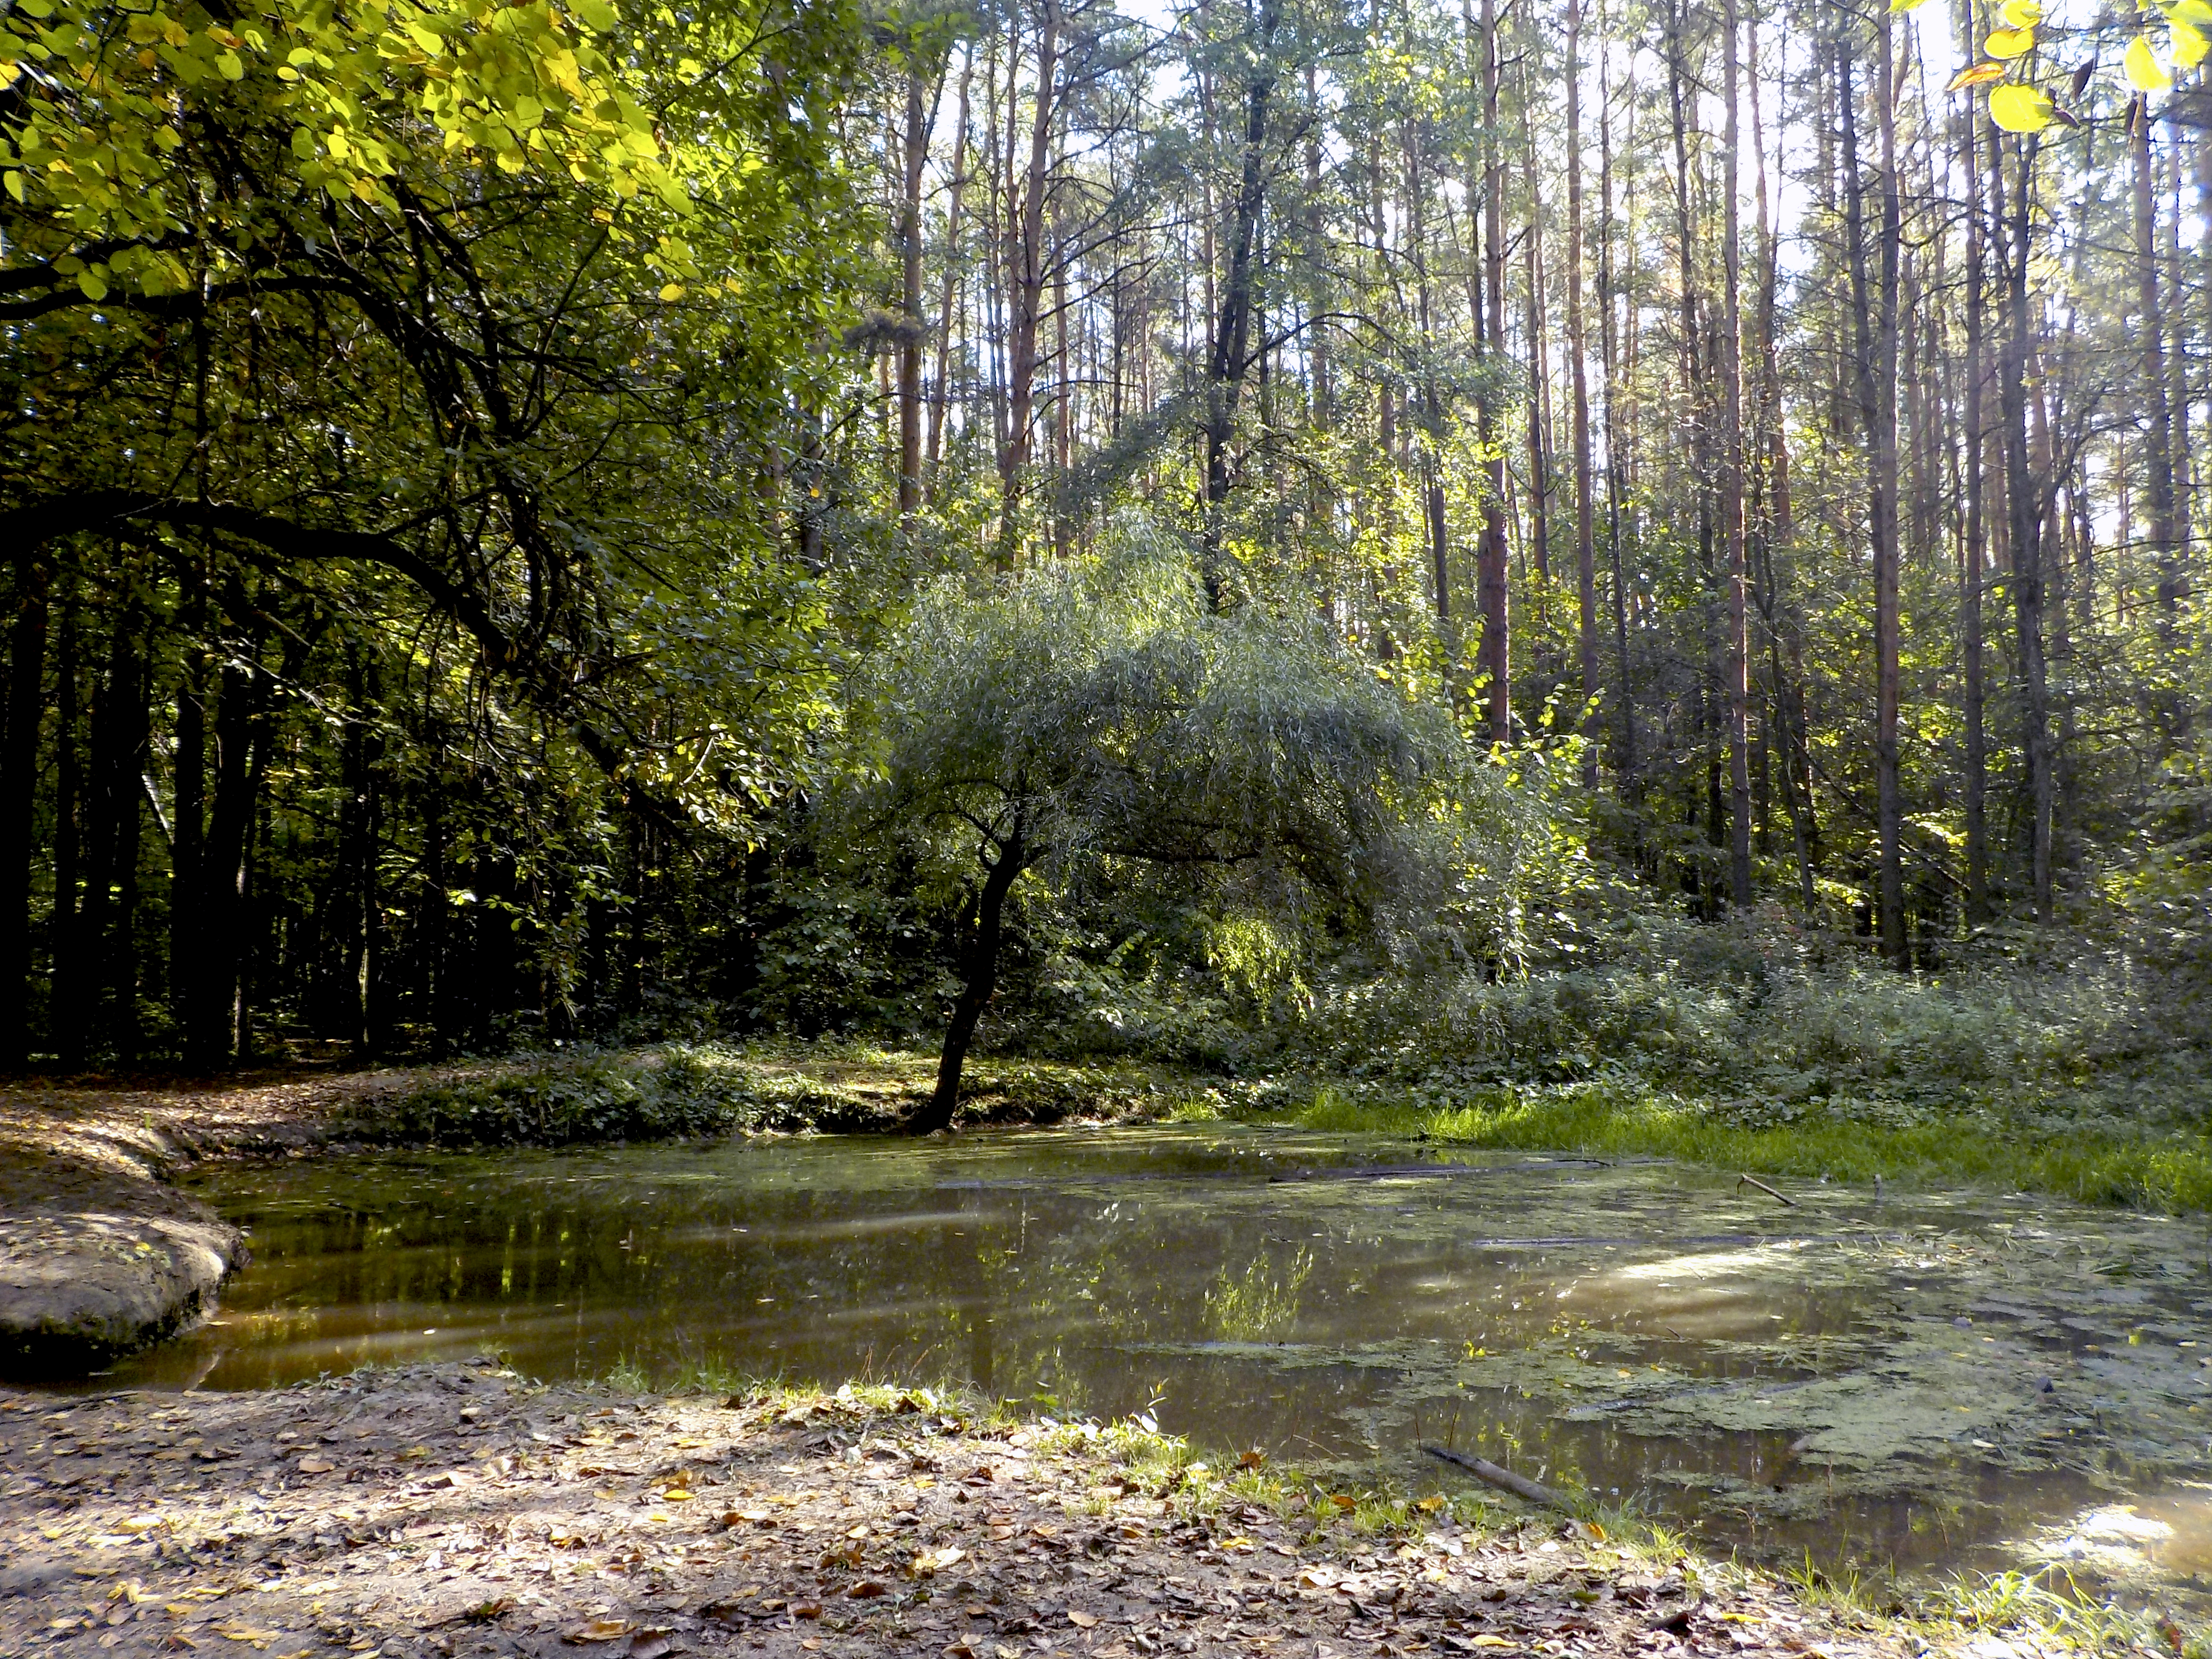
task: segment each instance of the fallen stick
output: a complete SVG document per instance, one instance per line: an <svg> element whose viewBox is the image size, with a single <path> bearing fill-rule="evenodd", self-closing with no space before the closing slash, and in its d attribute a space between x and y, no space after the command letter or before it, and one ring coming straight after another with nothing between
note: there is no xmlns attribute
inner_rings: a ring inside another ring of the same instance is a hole
<svg viewBox="0 0 2212 1659"><path fill-rule="evenodd" d="M1571 1508L1566 1498L1556 1491L1488 1461L1430 1445L1423 1449L1428 1455L1471 1473L1482 1480L1534 1504L1565 1511Z"/></svg>
<svg viewBox="0 0 2212 1659"><path fill-rule="evenodd" d="M1796 1201L1764 1182L1742 1173L1740 1176L1739 1185L1748 1184L1774 1198L1786 1206L1796 1207Z"/></svg>

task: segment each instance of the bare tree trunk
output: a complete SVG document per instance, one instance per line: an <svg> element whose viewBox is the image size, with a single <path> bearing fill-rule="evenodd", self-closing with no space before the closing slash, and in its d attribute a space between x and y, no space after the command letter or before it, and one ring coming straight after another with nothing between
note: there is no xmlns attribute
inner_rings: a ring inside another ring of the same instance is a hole
<svg viewBox="0 0 2212 1659"><path fill-rule="evenodd" d="M1222 511L1230 489L1230 453L1243 377L1247 369L1255 303L1255 243L1266 196L1266 149L1275 75L1273 45L1279 18L1279 0L1261 0L1245 88L1245 120L1228 272L1222 285L1209 353L1206 420L1206 480L1205 581L1211 602L1218 610L1227 599L1226 573L1221 567Z"/></svg>
<svg viewBox="0 0 2212 1659"><path fill-rule="evenodd" d="M1874 498L1876 602L1878 800L1882 939L1887 951L1899 967L1911 965L1904 907L1901 857L1902 813L1899 757L1901 615L1898 441L1899 316L1902 250L1901 204L1896 154L1897 77L1893 58L1894 26L1887 12L1878 19L1878 117L1882 218L1876 364L1877 385Z"/></svg>
<svg viewBox="0 0 2212 1659"><path fill-rule="evenodd" d="M953 328L955 301L963 263L960 240L963 198L968 179L966 157L974 51L971 44L964 54L959 82L945 241L945 272L940 307L927 443L926 470L933 488L942 453L942 437L949 402L950 346Z"/></svg>
<svg viewBox="0 0 2212 1659"><path fill-rule="evenodd" d="M2165 325L2159 278L2154 161L2150 137L2151 118L2147 97L2138 94L2129 107L2128 126L2133 159L2132 199L2140 345L2146 428L2144 441L2148 551L2158 574L2157 596L2161 640L2172 647L2183 586L2176 520L2172 434L2165 359ZM2166 742L2173 741L2175 721L2168 709Z"/></svg>
<svg viewBox="0 0 2212 1659"><path fill-rule="evenodd" d="M1745 535L1741 350L1741 258L1739 211L1739 45L1735 0L1725 0L1723 15L1724 137L1723 194L1723 298L1722 327L1722 511L1728 569L1727 691L1730 733L1731 897L1739 908L1752 903L1748 646Z"/></svg>
<svg viewBox="0 0 2212 1659"><path fill-rule="evenodd" d="M1485 532L1478 573L1478 601L1484 625L1478 665L1487 678L1491 741L1498 745L1511 742L1511 695L1505 464L1502 447L1496 443L1496 410L1485 402L1485 435L1492 451L1484 507ZM1503 203L1504 174L1498 138L1499 52L1495 0L1482 0L1480 25L1483 40L1483 250L1486 303L1486 354L1502 355L1504 337L1504 246Z"/></svg>
<svg viewBox="0 0 2212 1659"><path fill-rule="evenodd" d="M1896 365L1898 261L1901 228L1895 177L1889 24L1880 22L1876 97L1881 149L1880 181L1881 214L1879 286L1869 277L1852 56L1847 33L1838 41L1847 239L1856 328L1855 370L1860 416L1866 437L1869 472L1869 526L1875 586L1877 827L1880 847L1875 915L1883 951L1904 966L1907 957L1903 915L1897 767L1898 700L1898 556L1896 542Z"/></svg>
<svg viewBox="0 0 2212 1659"><path fill-rule="evenodd" d="M1000 563L1011 564L1022 471L1030 463L1038 344L1047 272L1044 246L1044 213L1055 103L1060 12L1058 0L1046 0L1039 38L1036 81L1026 169L1012 209L1015 225L1012 260L1010 342L1008 355L1008 435L1001 462L1003 504Z"/></svg>
<svg viewBox="0 0 2212 1659"><path fill-rule="evenodd" d="M1966 382L1964 393L1966 532L1960 572L1960 593L1965 777L1963 782L1967 877L1966 914L1969 925L1978 926L1990 921L1986 812L1987 751L1982 605L1986 548L1984 471L1986 452L1984 417L1985 274L1983 216L1984 203L1976 131L1979 106L1969 100L1959 120L1961 158L1968 185L1966 291Z"/></svg>
<svg viewBox="0 0 2212 1659"><path fill-rule="evenodd" d="M1529 453L1530 546L1538 581L1539 638L1548 631L1544 621L1549 586L1552 424L1542 252L1543 211L1536 177L1533 124L1525 114L1529 92L1525 64L1520 82L1524 107L1522 155L1528 218L1523 238L1525 278L1524 326L1528 342L1529 401L1526 426ZM1534 53L1532 40L1524 44L1524 53Z"/></svg>
<svg viewBox="0 0 2212 1659"><path fill-rule="evenodd" d="M50 568L41 558L18 559L3 746L0 750L0 1069L21 1069L27 1061L31 947L30 909L40 740L46 704L44 685L48 630Z"/></svg>
<svg viewBox="0 0 2212 1659"><path fill-rule="evenodd" d="M188 640L181 657L175 699L170 911L170 995L172 1018L179 1033L189 1033L195 1013L195 995L191 988L198 969L191 963L202 945L207 750L206 699L207 654L197 640Z"/></svg>
<svg viewBox="0 0 2212 1659"><path fill-rule="evenodd" d="M85 1052L84 956L81 947L78 895L81 869L81 817L83 804L82 772L78 733L80 702L77 607L70 588L64 586L56 653L55 817L53 854L53 898L48 928L49 991L48 1004L49 1037L60 1070L66 1073L82 1068Z"/></svg>
<svg viewBox="0 0 2212 1659"><path fill-rule="evenodd" d="M1636 765L1638 738L1629 660L1626 585L1624 574L1623 520L1628 459L1633 447L1634 409L1622 410L1623 389L1630 377L1623 374L1623 358L1633 343L1617 339L1614 301L1618 285L1613 263L1613 148L1611 143L1610 52L1601 57L1600 118L1601 168L1601 217L1598 292L1601 310L1601 341L1606 430L1608 560L1616 664L1616 702L1619 712L1617 788L1626 788L1632 781ZM1627 205L1632 225L1634 199L1632 177ZM1632 94L1631 148L1633 144L1632 70L1629 81ZM1634 327L1632 313L1626 325Z"/></svg>
<svg viewBox="0 0 2212 1659"><path fill-rule="evenodd" d="M928 125L922 64L909 42L905 77L905 115L899 236L902 266L902 332L898 349L899 461L897 480L897 502L902 535L910 539L921 495L923 421L921 382L925 332L922 303L921 188L927 153Z"/></svg>
<svg viewBox="0 0 2212 1659"><path fill-rule="evenodd" d="M2033 348L2027 279L2034 166L2039 146L2034 135L2025 135L2014 143L2014 173L2008 203L2000 143L1990 144L1990 184L2007 236L2003 252L2007 338L1999 364L2011 577L2020 661L2024 756L2029 794L2031 881L2034 914L2040 922L2052 916L2052 826L2054 799L2048 683L2043 637L2042 501L2030 458L2027 374Z"/></svg>
<svg viewBox="0 0 2212 1659"><path fill-rule="evenodd" d="M1587 745L1583 761L1583 786L1595 790L1598 782L1597 751L1600 643L1597 618L1592 485L1592 447L1587 379L1583 291L1583 196L1580 145L1580 0L1567 0L1566 156L1568 216L1566 285L1567 323L1571 359L1575 489L1575 523L1580 678L1584 708L1582 727Z"/></svg>

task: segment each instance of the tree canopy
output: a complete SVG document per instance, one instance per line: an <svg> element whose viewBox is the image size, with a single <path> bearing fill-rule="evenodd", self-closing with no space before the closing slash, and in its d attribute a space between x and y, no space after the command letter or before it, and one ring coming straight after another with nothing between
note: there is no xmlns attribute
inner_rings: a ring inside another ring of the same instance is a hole
<svg viewBox="0 0 2212 1659"><path fill-rule="evenodd" d="M1 549L0 1063L222 1066L264 1051L446 1054L718 1028L973 1030L978 1041L1151 1042L1225 1065L1334 995L1436 997L1633 953L1654 918L1792 930L1921 971L2075 937L2185 975L2212 939L2203 851L2208 651L2199 596L2212 424L2212 147L2199 0L2121 16L2081 5L1669 0L1336 6L1320 0L854 8L842 3L264 0L20 0L0 15ZM997 1003L976 1003L979 906L1002 874Z"/></svg>

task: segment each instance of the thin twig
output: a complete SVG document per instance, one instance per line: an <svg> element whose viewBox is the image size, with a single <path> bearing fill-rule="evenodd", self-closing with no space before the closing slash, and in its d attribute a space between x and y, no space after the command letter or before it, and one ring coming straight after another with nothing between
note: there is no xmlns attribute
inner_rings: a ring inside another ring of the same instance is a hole
<svg viewBox="0 0 2212 1659"><path fill-rule="evenodd" d="M1767 1184L1743 1173L1740 1177L1739 1185L1748 1184L1768 1194L1787 1206L1796 1207L1796 1201Z"/></svg>

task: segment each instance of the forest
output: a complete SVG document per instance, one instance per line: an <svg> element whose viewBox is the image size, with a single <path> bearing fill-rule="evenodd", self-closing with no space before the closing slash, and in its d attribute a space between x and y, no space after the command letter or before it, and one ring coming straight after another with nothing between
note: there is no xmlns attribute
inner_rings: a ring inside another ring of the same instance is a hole
<svg viewBox="0 0 2212 1659"><path fill-rule="evenodd" d="M858 1034L1036 1054L1139 1055L1232 1073L1316 1056L1473 1079L1765 1072L1820 1098L1942 1076L1966 1089L2134 1080L2142 1109L2202 1126L2208 653L2194 575L2212 512L2212 166L2204 8L1767 0L1205 0L1194 5L519 3L14 0L0 31L7 686L0 756L0 1061L20 1070L215 1070L268 1056L433 1057L747 1033Z"/></svg>
<svg viewBox="0 0 2212 1659"><path fill-rule="evenodd" d="M64 1652L1000 1659L2103 1654L2211 1659L2212 639L2198 574L2212 516L2212 3L2069 0L0 0L0 1657Z"/></svg>

